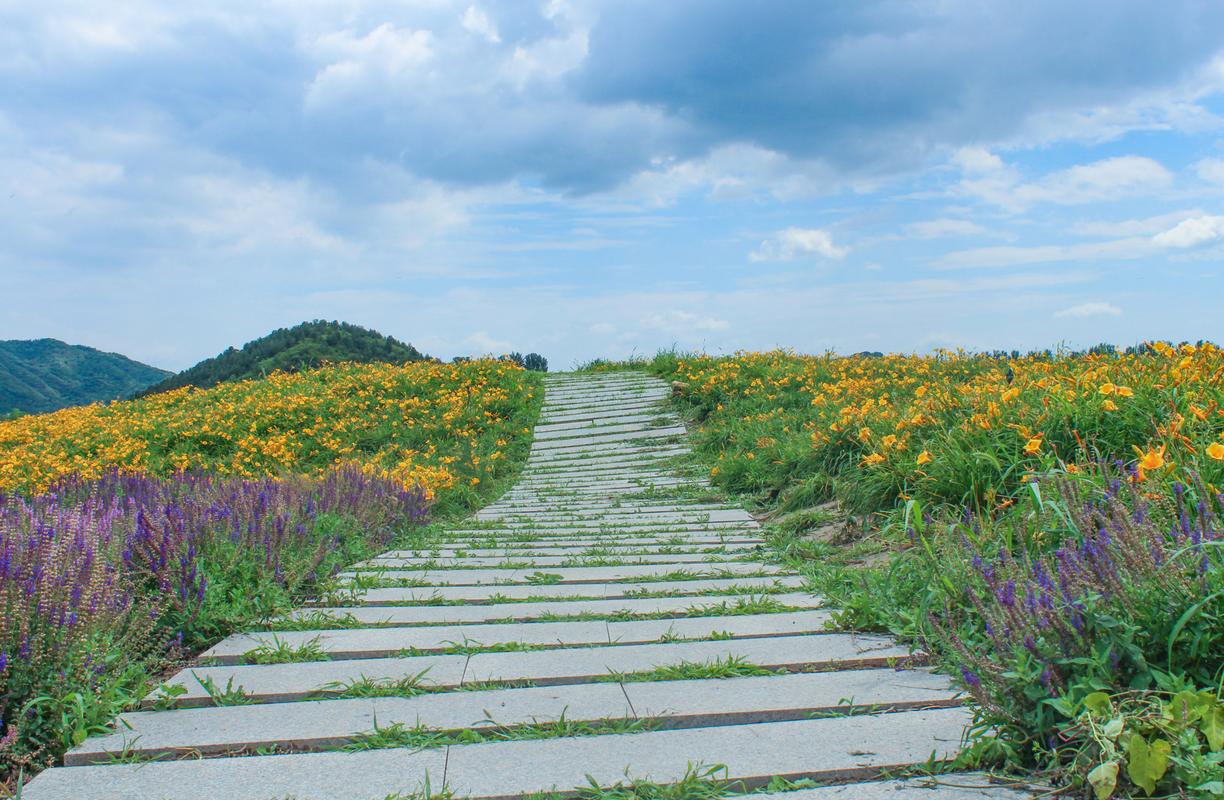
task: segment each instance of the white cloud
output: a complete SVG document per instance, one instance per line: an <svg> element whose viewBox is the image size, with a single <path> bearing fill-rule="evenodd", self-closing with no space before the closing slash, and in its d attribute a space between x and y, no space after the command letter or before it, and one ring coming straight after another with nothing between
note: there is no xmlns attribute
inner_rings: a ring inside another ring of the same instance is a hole
<svg viewBox="0 0 1224 800"><path fill-rule="evenodd" d="M1157 246L1182 249L1195 247L1219 241L1224 237L1224 216L1212 215L1202 215L1182 221L1172 228L1154 236L1151 241Z"/></svg>
<svg viewBox="0 0 1224 800"><path fill-rule="evenodd" d="M361 37L348 29L323 35L311 42L308 49L322 64L307 89L306 104L309 109L338 101L353 91L399 81L431 60L433 56L434 37L430 31L401 28L385 22Z"/></svg>
<svg viewBox="0 0 1224 800"><path fill-rule="evenodd" d="M1105 316L1121 316L1122 312L1119 308L1107 302L1097 301L1091 301L1066 308L1052 314L1056 318L1087 318Z"/></svg>
<svg viewBox="0 0 1224 800"><path fill-rule="evenodd" d="M1161 214L1144 218L1113 221L1089 221L1076 223L1071 226L1071 231L1081 236L1115 238L1119 237L1150 236L1166 231L1171 227L1186 219L1205 214L1202 210L1190 209Z"/></svg>
<svg viewBox="0 0 1224 800"><path fill-rule="evenodd" d="M973 197L1011 211L1019 211L1036 204L1074 205L1115 200L1126 196L1154 194L1171 186L1173 176L1162 164L1150 158L1132 155L1109 158L1050 173L1035 181L1024 182L1016 169L988 153L959 151L951 161L962 170L964 177L953 189L954 194Z"/></svg>
<svg viewBox="0 0 1224 800"><path fill-rule="evenodd" d="M814 255L829 259L842 259L848 253L848 249L835 245L830 234L825 229L791 227L777 232L762 242L758 248L749 254L749 260L753 262L770 261L791 261L800 256Z"/></svg>
<svg viewBox="0 0 1224 800"><path fill-rule="evenodd" d="M941 218L909 224L904 228L911 238L930 239L960 236L988 235L990 231L982 226L966 220L946 218Z"/></svg>
<svg viewBox="0 0 1224 800"><path fill-rule="evenodd" d="M1196 173L1201 180L1216 184L1224 184L1224 159L1214 158L1206 158L1197 162L1194 166Z"/></svg>
<svg viewBox="0 0 1224 800"><path fill-rule="evenodd" d="M1155 251L1151 239L1135 237L1101 242L1029 246L1005 246L980 248L950 252L937 261L939 269L991 268L1070 261L1089 261L1106 259L1121 260L1132 260L1150 255Z"/></svg>
<svg viewBox="0 0 1224 800"><path fill-rule="evenodd" d="M462 27L470 32L482 37L491 43L499 43L501 38L495 24L484 11L475 6L468 6L461 20Z"/></svg>

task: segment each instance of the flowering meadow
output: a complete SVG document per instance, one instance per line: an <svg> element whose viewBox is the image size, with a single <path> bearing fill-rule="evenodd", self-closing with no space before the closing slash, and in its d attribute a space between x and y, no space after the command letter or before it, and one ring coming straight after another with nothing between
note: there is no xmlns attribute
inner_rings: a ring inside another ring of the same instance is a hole
<svg viewBox="0 0 1224 800"><path fill-rule="evenodd" d="M339 464L354 463L369 474L390 479L406 487L422 487L442 509L467 507L479 493L479 487L506 475L512 447L524 448L540 391L530 375L508 361L481 360L462 364L341 364L299 373L274 373L263 379L223 384L207 390L179 389L134 401L79 407L0 423L0 491L41 492L63 477L98 478L113 470L166 476L190 470L249 479L286 474L321 476Z"/></svg>
<svg viewBox="0 0 1224 800"><path fill-rule="evenodd" d="M689 408L700 429L696 440L714 482L749 499L777 520L776 544L837 603L841 625L891 630L923 646L976 697L981 732L967 758L989 763L1039 766L1056 782L1072 784L1099 798L1165 796L1224 797L1224 530L1224 353L1211 344L1173 346L1155 342L1122 355L1111 351L1066 355L803 356L780 351L717 357L664 354L641 366L680 384L678 402ZM831 499L858 522L832 537L806 537L814 528L828 530Z"/></svg>
<svg viewBox="0 0 1224 800"><path fill-rule="evenodd" d="M532 375L506 362L481 361L458 365L339 365L203 390L180 390L136 401L84 407L0 423L0 766L9 777L50 764L65 749L106 727L115 713L141 699L159 671L246 624L281 612L322 587L342 567L386 548L437 513L457 513L475 506L525 458L540 392Z"/></svg>

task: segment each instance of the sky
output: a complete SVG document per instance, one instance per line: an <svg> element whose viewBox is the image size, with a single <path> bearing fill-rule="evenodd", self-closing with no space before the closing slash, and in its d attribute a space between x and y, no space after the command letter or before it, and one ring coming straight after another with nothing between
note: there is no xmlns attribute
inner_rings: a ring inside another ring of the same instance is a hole
<svg viewBox="0 0 1224 800"><path fill-rule="evenodd" d="M557 370L594 358L622 358L672 347L717 353L785 347L804 352L991 350L1224 337L1224 2L1011 1L545 0L515 2L430 0L270 0L231 2L0 0L0 339L51 337L101 348L174 370L278 328L321 317L372 327L439 357L536 351Z"/></svg>

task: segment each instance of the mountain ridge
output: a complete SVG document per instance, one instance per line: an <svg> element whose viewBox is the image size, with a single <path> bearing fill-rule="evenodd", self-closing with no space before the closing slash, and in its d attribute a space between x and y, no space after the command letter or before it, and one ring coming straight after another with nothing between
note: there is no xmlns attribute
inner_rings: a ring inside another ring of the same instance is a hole
<svg viewBox="0 0 1224 800"><path fill-rule="evenodd" d="M0 414L18 413L45 413L67 407L124 398L174 373L148 365L118 353L104 351L84 345L73 345L51 337L26 340L0 340Z"/></svg>

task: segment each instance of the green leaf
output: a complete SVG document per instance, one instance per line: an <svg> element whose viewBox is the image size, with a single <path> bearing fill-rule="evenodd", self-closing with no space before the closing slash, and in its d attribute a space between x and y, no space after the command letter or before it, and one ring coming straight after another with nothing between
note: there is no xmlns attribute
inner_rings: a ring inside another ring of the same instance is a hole
<svg viewBox="0 0 1224 800"><path fill-rule="evenodd" d="M1224 748L1224 704L1216 702L1203 716L1199 727L1207 740L1211 750L1218 751Z"/></svg>
<svg viewBox="0 0 1224 800"><path fill-rule="evenodd" d="M1172 723L1180 729L1187 726L1201 715L1201 697L1195 692L1184 690L1174 695L1163 708L1163 717Z"/></svg>
<svg viewBox="0 0 1224 800"><path fill-rule="evenodd" d="M1108 694L1104 692L1098 691L1091 693L1084 697L1082 702L1085 709L1094 714L1101 716L1108 714L1112 711L1112 703Z"/></svg>
<svg viewBox="0 0 1224 800"><path fill-rule="evenodd" d="M1112 718L1103 728L1103 732L1106 737L1111 740L1116 740L1122 734L1124 727L1124 720L1121 716Z"/></svg>
<svg viewBox="0 0 1224 800"><path fill-rule="evenodd" d="M1087 779L1094 791L1097 800L1109 800L1117 786L1117 778L1119 770L1119 765L1116 761L1102 762L1088 773Z"/></svg>
<svg viewBox="0 0 1224 800"><path fill-rule="evenodd" d="M1135 733L1130 739L1127 750L1127 774L1131 781L1142 789L1149 796L1153 794L1157 783L1164 775L1167 770L1171 746L1167 740L1158 739L1149 744L1142 735Z"/></svg>

